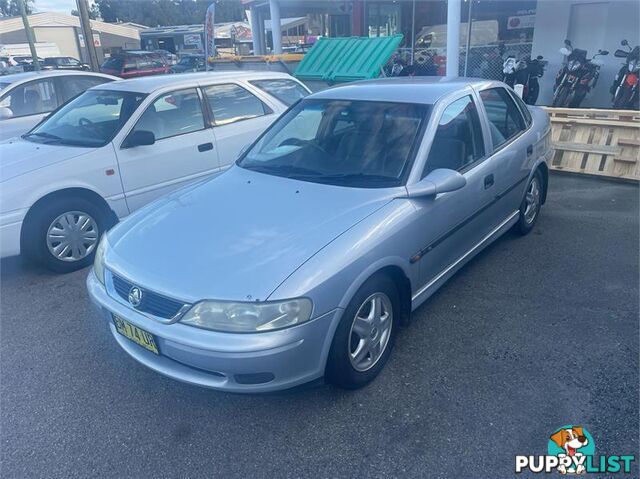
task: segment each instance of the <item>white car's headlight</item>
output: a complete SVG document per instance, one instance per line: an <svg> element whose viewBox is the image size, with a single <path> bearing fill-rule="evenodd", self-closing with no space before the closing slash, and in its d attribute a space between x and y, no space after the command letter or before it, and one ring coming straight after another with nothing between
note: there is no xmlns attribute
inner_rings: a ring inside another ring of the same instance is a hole
<svg viewBox="0 0 640 479"><path fill-rule="evenodd" d="M303 323L310 319L312 311L312 302L304 297L290 300L267 302L237 302L215 301L203 301L194 305L179 322L201 328L225 332L247 333L252 332L265 332L285 328Z"/></svg>
<svg viewBox="0 0 640 479"><path fill-rule="evenodd" d="M105 285L104 274L105 270L104 265L104 257L107 247L107 243L106 234L103 234L95 253L94 263L93 267L96 277L101 284Z"/></svg>

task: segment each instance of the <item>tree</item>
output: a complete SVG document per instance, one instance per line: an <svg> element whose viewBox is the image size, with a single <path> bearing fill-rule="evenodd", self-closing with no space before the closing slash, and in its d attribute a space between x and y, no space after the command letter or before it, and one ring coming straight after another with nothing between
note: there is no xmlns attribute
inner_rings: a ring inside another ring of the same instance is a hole
<svg viewBox="0 0 640 479"><path fill-rule="evenodd" d="M4 17L17 16L21 15L20 7L17 0L0 0L0 17ZM32 14L33 10L32 4L34 3L34 0L24 0L27 14Z"/></svg>
<svg viewBox="0 0 640 479"><path fill-rule="evenodd" d="M132 22L152 27L159 26L204 23L205 14L207 9L213 0L96 0L96 4L102 19L106 22ZM237 21L242 21L244 17L243 7L240 0L216 0L216 22Z"/></svg>
<svg viewBox="0 0 640 479"><path fill-rule="evenodd" d="M89 18L92 20L96 20L101 19L100 11L98 7L95 3L89 5ZM71 11L71 15L80 17L79 16L79 14L78 10L74 9L72 10Z"/></svg>

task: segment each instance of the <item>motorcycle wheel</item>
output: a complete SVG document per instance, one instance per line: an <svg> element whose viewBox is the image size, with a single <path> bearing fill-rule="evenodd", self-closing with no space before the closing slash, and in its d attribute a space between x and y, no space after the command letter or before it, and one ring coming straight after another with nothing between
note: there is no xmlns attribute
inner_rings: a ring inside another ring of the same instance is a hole
<svg viewBox="0 0 640 479"><path fill-rule="evenodd" d="M577 87L574 91L573 95L570 97L568 106L571 108L579 108L586 95L588 90L585 88Z"/></svg>
<svg viewBox="0 0 640 479"><path fill-rule="evenodd" d="M631 100L632 90L627 87L621 87L618 92L617 96L614 98L613 107L615 109L631 109Z"/></svg>
<svg viewBox="0 0 640 479"><path fill-rule="evenodd" d="M539 95L539 85L537 81L533 82L530 82L526 103L530 105L535 105L538 97Z"/></svg>
<svg viewBox="0 0 640 479"><path fill-rule="evenodd" d="M567 104L567 100L569 96L570 90L568 84L559 86L553 99L552 106L555 107L564 107L568 106Z"/></svg>

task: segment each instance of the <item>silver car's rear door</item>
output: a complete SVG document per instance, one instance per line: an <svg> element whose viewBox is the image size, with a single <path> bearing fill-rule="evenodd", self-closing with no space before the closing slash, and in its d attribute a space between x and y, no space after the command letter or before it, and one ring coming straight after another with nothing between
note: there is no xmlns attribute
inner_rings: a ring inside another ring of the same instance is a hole
<svg viewBox="0 0 640 479"><path fill-rule="evenodd" d="M533 160L535 134L531 128L531 122L524 118L513 97L504 87L491 87L478 92L480 100L479 104L489 130L492 146L492 151L490 161L495 165L495 190L497 203L494 209L495 215L494 222L497 224L518 209L523 197L524 191L531 167L528 163L528 159Z"/></svg>

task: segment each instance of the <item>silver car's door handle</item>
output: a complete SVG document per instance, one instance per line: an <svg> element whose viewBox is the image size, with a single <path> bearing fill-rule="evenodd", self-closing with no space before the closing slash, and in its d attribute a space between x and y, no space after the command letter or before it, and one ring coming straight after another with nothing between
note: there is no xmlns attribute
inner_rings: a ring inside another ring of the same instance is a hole
<svg viewBox="0 0 640 479"><path fill-rule="evenodd" d="M484 179L484 188L487 189L494 185L494 175L492 174L489 175L487 175Z"/></svg>
<svg viewBox="0 0 640 479"><path fill-rule="evenodd" d="M527 154L527 156L531 156L533 153L533 145L528 145L526 150Z"/></svg>

